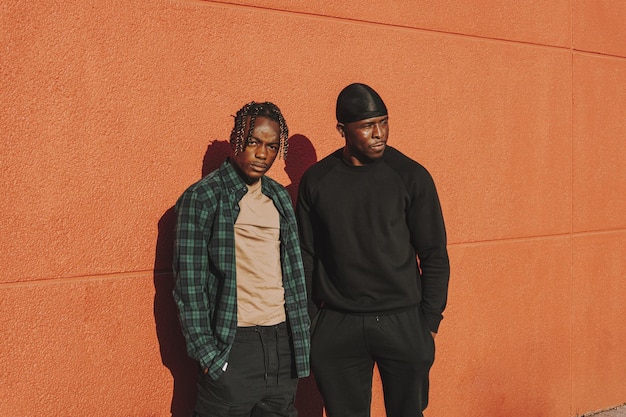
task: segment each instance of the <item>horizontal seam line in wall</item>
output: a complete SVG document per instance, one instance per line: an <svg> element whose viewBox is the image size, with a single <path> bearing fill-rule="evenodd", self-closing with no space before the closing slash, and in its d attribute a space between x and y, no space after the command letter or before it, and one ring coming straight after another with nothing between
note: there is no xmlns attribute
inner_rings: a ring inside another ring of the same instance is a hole
<svg viewBox="0 0 626 417"><path fill-rule="evenodd" d="M586 236L601 235L616 234L625 233L626 229L624 228L617 228L615 229L602 229L586 231L581 231L573 232L572 235L574 237Z"/></svg>
<svg viewBox="0 0 626 417"><path fill-rule="evenodd" d="M155 270L146 270L144 271L122 272L116 273L75 276L51 278L43 278L25 281L0 283L0 289L5 288L12 288L34 286L57 284L61 283L65 284L77 282L92 282L116 279L129 279L141 277L145 277L147 274L151 276L155 274Z"/></svg>
<svg viewBox="0 0 626 417"><path fill-rule="evenodd" d="M514 44L561 50L565 52L571 53L571 46L561 46L544 44L533 42L524 41L474 35L456 32L449 32L442 30L422 28L398 24L394 24L371 21L347 18L348 17L329 16L310 12L294 11L267 7L263 7L217 1L199 1L195 0L194 2L212 4L233 8L242 8L258 10L298 16L308 16L321 19L355 23L360 23L367 25L412 30L425 33L467 38Z"/></svg>
<svg viewBox="0 0 626 417"><path fill-rule="evenodd" d="M449 243L447 247L452 247L477 246L485 244L503 243L512 242L510 243L521 242L525 242L539 240L548 240L554 238L558 239L567 238L586 236L611 235L615 234L626 233L626 229L607 229L605 230L597 230L580 232L555 234L549 235L541 235L522 237L510 238L494 239Z"/></svg>
<svg viewBox="0 0 626 417"><path fill-rule="evenodd" d="M623 56L606 53L585 50L573 48L572 50L573 54L578 55L590 56L599 57L610 58L618 60L626 60L626 56Z"/></svg>

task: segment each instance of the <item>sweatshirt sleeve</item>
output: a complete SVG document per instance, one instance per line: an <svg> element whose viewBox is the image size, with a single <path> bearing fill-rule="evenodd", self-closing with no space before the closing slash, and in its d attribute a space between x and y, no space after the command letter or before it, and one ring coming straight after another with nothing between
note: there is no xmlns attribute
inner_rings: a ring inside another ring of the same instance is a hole
<svg viewBox="0 0 626 417"><path fill-rule="evenodd" d="M318 311L318 307L314 301L314 297L312 285L314 264L314 254L315 250L314 235L314 229L312 215L308 177L305 173L300 183L296 208L296 216L298 225L303 264L304 268L308 301L307 307L311 320Z"/></svg>
<svg viewBox="0 0 626 417"><path fill-rule="evenodd" d="M445 226L439 199L434 182L430 174L421 166L417 178L410 186L411 202L407 214L407 223L410 229L412 241L419 263L422 292L422 308L431 331L437 332L447 303L447 299L450 270Z"/></svg>

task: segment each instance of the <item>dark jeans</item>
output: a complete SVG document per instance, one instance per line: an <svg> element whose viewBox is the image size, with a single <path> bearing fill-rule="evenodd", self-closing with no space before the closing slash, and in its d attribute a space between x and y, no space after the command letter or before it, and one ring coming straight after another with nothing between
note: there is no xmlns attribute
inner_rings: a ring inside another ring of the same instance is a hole
<svg viewBox="0 0 626 417"><path fill-rule="evenodd" d="M229 356L227 369L218 380L212 380L208 375L200 374L198 381L194 417L293 417L297 415L294 405L295 395L298 380L296 374L289 334L285 323L275 326L261 326L238 328L234 343Z"/></svg>
<svg viewBox="0 0 626 417"><path fill-rule="evenodd" d="M313 373L324 400L328 417L365 417L370 415L373 368L377 364L381 376L387 417L421 417L428 403L429 371L434 360L434 342L419 306L397 313L382 315L360 315L346 314L328 309L319 311L313 331L311 356Z"/></svg>

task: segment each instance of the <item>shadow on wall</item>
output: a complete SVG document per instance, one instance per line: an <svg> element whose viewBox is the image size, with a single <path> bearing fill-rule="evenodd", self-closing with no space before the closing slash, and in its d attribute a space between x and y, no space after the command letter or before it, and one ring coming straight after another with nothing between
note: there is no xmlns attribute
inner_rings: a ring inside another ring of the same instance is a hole
<svg viewBox="0 0 626 417"><path fill-rule="evenodd" d="M175 208L171 206L164 214L158 224L158 236L156 246L154 269L154 284L155 288L154 307L154 315L162 362L171 372L173 379L173 388L171 404L171 417L188 417L192 414L196 388L196 381L198 366L196 362L187 356L185 342L178 319L176 306L172 296L174 281L171 267L172 263L176 220ZM202 169L202 177L219 167L230 153L230 147L227 141L214 141L209 144L203 160Z"/></svg>
<svg viewBox="0 0 626 417"><path fill-rule="evenodd" d="M286 188L295 207L297 199L298 189L302 175L312 165L317 162L316 152L310 140L305 135L295 134L289 138L289 147L287 157L285 161L285 171L290 179L290 183ZM296 407L299 417L323 417L323 401L313 377L310 376L300 380L297 391L296 400Z"/></svg>
<svg viewBox="0 0 626 417"><path fill-rule="evenodd" d="M171 268L175 219L175 210L172 206L161 218L158 225L158 236L156 248L154 275L155 294L154 299L154 315L162 362L170 371L173 378L173 389L171 405L171 417L187 417L191 415L195 391L195 383L197 368L197 363L187 356L184 338L182 334L178 320L176 307L172 295L174 280Z"/></svg>
<svg viewBox="0 0 626 417"><path fill-rule="evenodd" d="M153 280L155 288L154 305L154 315L162 362L171 372L173 379L173 390L171 404L171 417L187 417L192 414L196 388L197 363L187 356L185 342L178 319L176 306L172 296L174 279L171 268L173 253L176 217L173 205L163 214L158 224L158 236L156 244ZM307 168L317 161L315 151L309 139L302 135L293 135L289 141L288 158L285 162L285 170L292 182L287 188L294 204L297 198L297 191L301 176ZM323 403L312 376L299 382L296 404L300 417L323 417ZM226 141L215 140L210 143L203 158L202 177L217 169L230 154L230 144Z"/></svg>
<svg viewBox="0 0 626 417"><path fill-rule="evenodd" d="M285 170L291 182L286 188L290 195L295 208L297 199L298 189L303 174L308 168L317 162L317 157L315 149L309 139L305 135L296 134L289 138L289 145L287 157L285 161Z"/></svg>

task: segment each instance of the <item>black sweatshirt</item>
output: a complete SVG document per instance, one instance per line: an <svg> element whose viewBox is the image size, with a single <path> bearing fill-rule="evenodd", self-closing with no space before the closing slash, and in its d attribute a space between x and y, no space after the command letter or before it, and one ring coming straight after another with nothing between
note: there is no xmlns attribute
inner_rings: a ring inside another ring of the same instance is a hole
<svg viewBox="0 0 626 417"><path fill-rule="evenodd" d="M349 313L362 314L382 314L400 310L421 304L431 331L437 332L446 305L449 279L449 261L446 246L446 232L437 192L431 176L425 168L388 145L382 157L365 166L353 166L342 160L342 148L336 151L308 169L301 180L296 212L299 225L303 258L308 285L310 300L318 307L322 305Z"/></svg>

